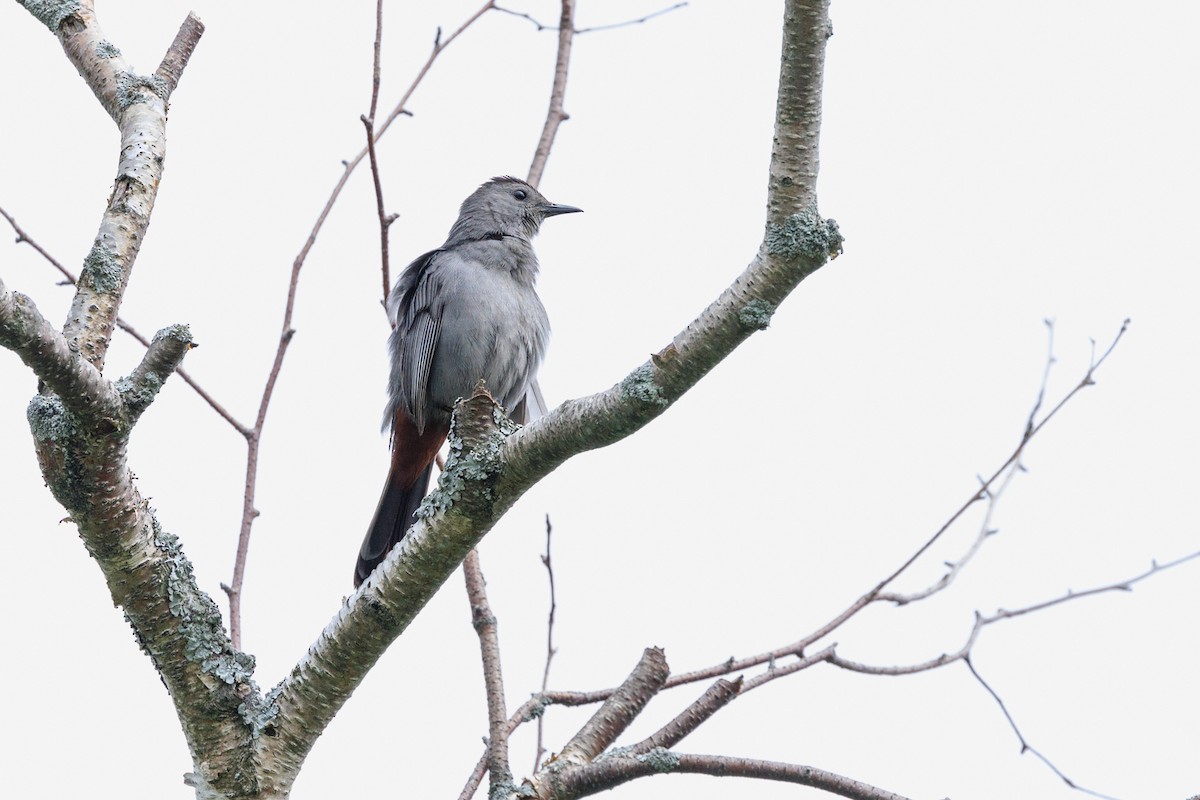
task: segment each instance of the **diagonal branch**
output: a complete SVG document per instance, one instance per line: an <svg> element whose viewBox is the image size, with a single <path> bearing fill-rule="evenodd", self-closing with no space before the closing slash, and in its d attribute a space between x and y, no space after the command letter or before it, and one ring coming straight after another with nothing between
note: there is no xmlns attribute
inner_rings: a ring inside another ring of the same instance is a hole
<svg viewBox="0 0 1200 800"><path fill-rule="evenodd" d="M40 313L31 299L24 295L9 291L0 280L0 345L15 352L47 388L62 398L65 409L80 419L91 423L101 419L119 419L123 412L121 399L112 384L103 377L97 369L69 347L67 341Z"/></svg>
<svg viewBox="0 0 1200 800"><path fill-rule="evenodd" d="M193 13L189 13L155 73L160 78L165 82L168 95L175 90L186 66L205 29L204 25Z"/></svg>
<svg viewBox="0 0 1200 800"><path fill-rule="evenodd" d="M708 688L702 696L692 703L673 719L649 737L627 749L630 755L641 755L656 749L670 749L706 721L714 714L737 697L742 690L743 679L739 677L733 681L718 680Z"/></svg>
<svg viewBox="0 0 1200 800"><path fill-rule="evenodd" d="M815 187L823 57L827 35L826 2L790 0L785 17L779 102L768 192L768 228L762 245L743 274L669 345L616 386L584 400L570 401L518 432L501 426L490 398L477 393L457 407L450 439L451 457L423 517L343 607L285 681L275 689L281 721L271 747L291 750L290 758L301 758L389 644L402 632L463 559L521 494L572 455L609 444L634 432L659 415L750 335L766 327L775 308L800 282L838 252L842 241L835 224L817 215Z"/></svg>
<svg viewBox="0 0 1200 800"><path fill-rule="evenodd" d="M4 217L17 235L16 243L28 244L73 285L78 281L77 276L46 250L26 232L4 208L0 207L0 216ZM185 370L178 366L175 371L210 407L244 437L251 431L234 417ZM151 341L119 315L115 321L116 327L124 331L146 348L151 347Z"/></svg>
<svg viewBox="0 0 1200 800"><path fill-rule="evenodd" d="M553 794L543 794L538 797L557 800L583 797L605 791L634 779L659 774L702 774L718 777L742 777L792 783L820 789L831 794L856 800L908 800L901 795L834 773L809 766L753 759L714 755L677 754L664 748L637 756L615 756L568 772L556 786Z"/></svg>
<svg viewBox="0 0 1200 800"><path fill-rule="evenodd" d="M649 701L662 689L669 674L669 670L662 650L658 648L647 648L638 664L627 678L573 737L563 747L555 761L555 765L576 765L589 763L595 759L617 739L641 712Z"/></svg>

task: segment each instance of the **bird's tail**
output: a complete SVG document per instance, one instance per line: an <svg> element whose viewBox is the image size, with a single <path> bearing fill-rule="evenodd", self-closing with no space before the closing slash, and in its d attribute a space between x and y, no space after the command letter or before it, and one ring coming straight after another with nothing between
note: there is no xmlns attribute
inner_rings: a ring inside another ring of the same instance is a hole
<svg viewBox="0 0 1200 800"><path fill-rule="evenodd" d="M448 427L434 426L419 433L400 411L393 433L393 456L388 478L374 516L362 545L355 569L354 584L356 589L385 558L392 548L399 543L414 521L413 515L419 507L428 489L435 457L448 432Z"/></svg>

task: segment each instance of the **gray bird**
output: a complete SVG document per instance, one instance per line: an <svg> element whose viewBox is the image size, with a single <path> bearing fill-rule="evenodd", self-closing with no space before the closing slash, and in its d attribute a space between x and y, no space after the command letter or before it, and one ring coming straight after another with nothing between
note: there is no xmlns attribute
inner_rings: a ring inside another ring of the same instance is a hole
<svg viewBox="0 0 1200 800"><path fill-rule="evenodd" d="M400 276L388 299L388 312L394 327L389 342L391 365L384 429L390 429L392 458L386 485L357 561L354 580L356 588L404 536L428 488L435 457L447 435L455 399L468 396L480 379L513 420L522 423L543 411L535 377L548 343L549 321L535 290L538 262L530 241L546 217L582 211L575 207L550 203L527 182L511 177L497 177L481 186L466 199L444 245L415 259Z"/></svg>

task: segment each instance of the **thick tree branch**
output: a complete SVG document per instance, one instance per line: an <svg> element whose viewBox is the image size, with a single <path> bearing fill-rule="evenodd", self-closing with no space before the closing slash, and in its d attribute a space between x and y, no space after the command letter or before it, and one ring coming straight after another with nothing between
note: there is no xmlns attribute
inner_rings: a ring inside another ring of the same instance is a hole
<svg viewBox="0 0 1200 800"><path fill-rule="evenodd" d="M65 52L120 129L121 143L117 176L91 252L86 257L64 333L71 347L102 371L111 334L129 277L149 224L163 169L167 102L187 58L204 28L190 16L164 61L166 77L138 75L131 70L117 47L107 40L99 29L91 0L53 2L22 0L22 4L57 35Z"/></svg>
<svg viewBox="0 0 1200 800"><path fill-rule="evenodd" d="M121 146L118 174L92 250L85 261L63 336L55 335L26 300L1 291L6 344L19 352L55 394L38 393L30 404L28 415L42 472L54 496L66 509L104 575L114 604L123 609L139 642L154 663L174 703L197 768L196 785L220 784L221 797L256 795L262 787L244 744L258 729L263 702L252 679L253 660L233 650L213 600L200 591L177 539L163 530L147 502L140 496L125 458L131 426L191 344L186 328L170 328L151 343L145 358L131 376L114 386L100 376L117 310L148 223L162 173L167 97L201 29L190 23L171 49L165 77L133 75L115 46L100 34L90 0L24 0L23 5L58 36L66 53L120 129Z"/></svg>
<svg viewBox="0 0 1200 800"><path fill-rule="evenodd" d="M834 225L817 216L814 188L819 111L821 64L827 33L824 2L793 0L787 4L776 141L789 143L774 149L771 175L797 175L782 191L783 179L770 181L768 195L772 223L781 214L747 271L668 346L617 386L585 400L571 401L514 435L512 427L479 392L458 407L451 435L451 460L417 523L340 611L308 653L275 692L280 713L276 748L299 760L383 651L406 627L467 554L522 493L572 455L617 441L656 417L751 334L766 327L775 308L798 283L840 249L841 239ZM802 159L791 150L805 150Z"/></svg>
<svg viewBox="0 0 1200 800"><path fill-rule="evenodd" d="M0 345L16 353L44 385L60 397L63 408L79 419L93 423L102 419L119 420L123 415L122 401L117 391L94 366L81 358L78 353L70 348L66 340L39 312L31 299L24 295L9 291L0 279Z"/></svg>
<svg viewBox="0 0 1200 800"><path fill-rule="evenodd" d="M555 761L555 765L577 765L591 762L613 743L628 727L657 693L662 689L669 674L669 670L662 650L658 648L647 648L638 664L628 677L562 749Z"/></svg>

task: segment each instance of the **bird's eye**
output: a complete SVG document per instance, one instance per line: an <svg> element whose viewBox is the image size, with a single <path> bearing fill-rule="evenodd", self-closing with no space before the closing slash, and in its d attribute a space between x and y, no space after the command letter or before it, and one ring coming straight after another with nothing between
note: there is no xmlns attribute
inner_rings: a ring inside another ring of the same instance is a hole
<svg viewBox="0 0 1200 800"><path fill-rule="evenodd" d="M513 192L514 197L519 200L525 200L527 197L527 193L522 189L518 189Z"/></svg>

